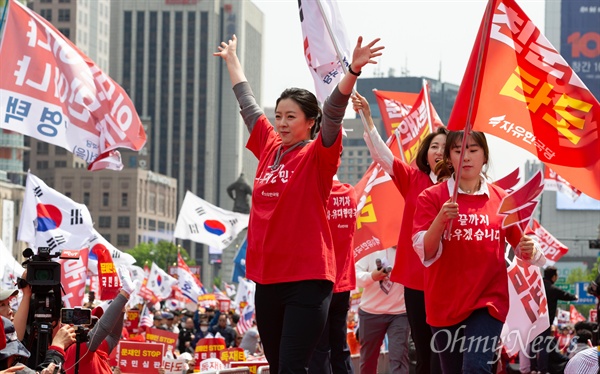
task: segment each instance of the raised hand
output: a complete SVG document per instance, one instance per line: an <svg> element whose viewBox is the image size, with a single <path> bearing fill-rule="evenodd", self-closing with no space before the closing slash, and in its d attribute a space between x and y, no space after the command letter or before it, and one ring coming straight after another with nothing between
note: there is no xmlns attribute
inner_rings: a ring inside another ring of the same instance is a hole
<svg viewBox="0 0 600 374"><path fill-rule="evenodd" d="M234 34L230 40L226 43L227 42L221 42L220 46L218 46L219 52L215 52L214 51L213 56L217 56L222 58L226 61L233 56L236 57L237 42L237 38L235 34Z"/></svg>
<svg viewBox="0 0 600 374"><path fill-rule="evenodd" d="M377 63L374 59L382 55L380 51L384 49L384 46L374 46L380 41L380 37L375 39L366 45L362 47L363 38L364 37L360 36L354 49L353 54L351 66L354 72L359 73L364 66L368 63L376 64Z"/></svg>

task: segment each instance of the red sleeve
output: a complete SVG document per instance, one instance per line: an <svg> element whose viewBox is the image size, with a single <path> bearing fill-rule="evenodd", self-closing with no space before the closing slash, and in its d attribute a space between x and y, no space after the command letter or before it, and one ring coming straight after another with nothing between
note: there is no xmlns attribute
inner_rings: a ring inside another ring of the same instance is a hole
<svg viewBox="0 0 600 374"><path fill-rule="evenodd" d="M263 113L257 120L253 127L252 131L245 147L249 150L254 154L257 159L261 160L261 155L264 149L270 148L269 145L277 139L277 135L272 124L268 120L266 116Z"/></svg>
<svg viewBox="0 0 600 374"><path fill-rule="evenodd" d="M440 199L438 196L439 189L443 188L447 189L447 183L443 183L426 189L418 196L415 212L419 212L414 215L413 230L411 236L412 236L421 231L427 231L438 214L443 204L439 203Z"/></svg>

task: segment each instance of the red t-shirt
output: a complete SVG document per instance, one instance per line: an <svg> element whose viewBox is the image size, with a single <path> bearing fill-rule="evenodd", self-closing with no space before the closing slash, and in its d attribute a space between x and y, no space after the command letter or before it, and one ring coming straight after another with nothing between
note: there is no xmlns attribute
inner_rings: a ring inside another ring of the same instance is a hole
<svg viewBox="0 0 600 374"><path fill-rule="evenodd" d="M488 183L489 195L474 195L458 194L459 217L453 220L451 229L452 235L450 239L442 237L442 254L435 262L425 269L425 304L428 324L437 327L445 327L457 324L464 320L476 309L487 308L491 316L502 322L506 319L509 307L508 281L505 260L505 236L514 248L519 242L521 234L516 225L502 230L503 215L496 214L506 192L500 188ZM419 196L417 202L417 211L420 213L415 215L413 233L427 230L439 212L443 204L450 199L447 181L424 190Z"/></svg>
<svg viewBox="0 0 600 374"><path fill-rule="evenodd" d="M390 276L390 280L394 282L399 283L411 289L420 290L424 290L424 266L413 248L412 237L413 220L416 207L417 197L424 190L434 184L429 175L416 168L411 167L395 156L393 164L393 168L394 174L391 178L404 198L404 207L394 266L394 270Z"/></svg>
<svg viewBox="0 0 600 374"><path fill-rule="evenodd" d="M342 184L339 180L334 180L332 190L329 199L327 209L327 216L334 245L337 274L333 292L336 293L354 290L356 286L355 266L353 251L353 238L356 227L356 210L357 206L355 188L349 184Z"/></svg>
<svg viewBox="0 0 600 374"><path fill-rule="evenodd" d="M112 374L112 370L109 363L108 352L109 349L108 342L104 339L95 352L89 352L87 343L80 344L79 363L79 373L88 374ZM76 344L73 344L67 348L63 368L65 368L67 374L71 374L75 373L76 353Z"/></svg>
<svg viewBox="0 0 600 374"><path fill-rule="evenodd" d="M252 206L249 223L246 265L246 274L249 279L261 284L267 284L315 279L322 279L335 282L336 271L333 244L326 215L326 207L332 185L332 180L338 168L342 146L341 135L338 135L334 144L327 148L323 146L321 134L313 141L303 147L298 147L283 156L279 166L275 171L271 170L281 139L265 116L261 115L255 124L248 140L247 147L259 160L252 197Z"/></svg>

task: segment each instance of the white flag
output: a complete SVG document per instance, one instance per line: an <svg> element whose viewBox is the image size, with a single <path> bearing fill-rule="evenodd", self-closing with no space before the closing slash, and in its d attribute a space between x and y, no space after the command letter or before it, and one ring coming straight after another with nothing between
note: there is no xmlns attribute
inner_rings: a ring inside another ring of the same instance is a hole
<svg viewBox="0 0 600 374"><path fill-rule="evenodd" d="M0 266L0 288L5 289L10 289L15 288L16 278L22 275L24 271L24 269L20 263L16 261L12 253L8 249L0 238L0 258L2 258L2 263Z"/></svg>
<svg viewBox="0 0 600 374"><path fill-rule="evenodd" d="M351 64L351 50L344 24L335 0L305 0L299 2L299 11L303 36L304 54L314 80L317 99L322 103L328 97L342 77L344 73L341 63L342 63L347 67ZM334 42L326 27L329 24L341 55L341 62L336 50ZM319 8L319 2L323 11L323 14Z"/></svg>
<svg viewBox="0 0 600 374"><path fill-rule="evenodd" d="M201 283L192 273L180 254L178 254L178 265L177 267L178 283L183 295L195 303L198 303L198 297L205 293L202 288Z"/></svg>
<svg viewBox="0 0 600 374"><path fill-rule="evenodd" d="M28 172L25 194L18 233L18 240L26 242L35 250L40 247L49 247L52 253L65 249L78 250L85 247L88 241L92 237L94 232L92 219L87 207L83 204L77 203L64 195L49 187L41 179Z"/></svg>
<svg viewBox="0 0 600 374"><path fill-rule="evenodd" d="M147 289L154 294L159 301L166 299L170 296L172 291L172 287L177 284L177 280L169 275L163 270L159 267L153 262L152 265L146 286Z"/></svg>
<svg viewBox="0 0 600 374"><path fill-rule="evenodd" d="M200 243L206 244L222 250L228 246L236 238L238 234L248 226L249 215L230 211L217 207L198 197L189 191L187 191L178 218L174 233L174 237L181 239L188 239Z"/></svg>
<svg viewBox="0 0 600 374"><path fill-rule="evenodd" d="M241 309L241 312L245 307L245 305L249 305L254 306L254 297L255 293L256 285L253 281L245 279L246 278L239 277L238 280L239 281L237 291L235 297L234 303Z"/></svg>
<svg viewBox="0 0 600 374"><path fill-rule="evenodd" d="M135 258L129 254L116 248L94 229L93 232L93 236L89 240L87 245L89 249L88 262L88 268L94 275L98 275L98 266L97 257L93 251L94 247L101 246L107 249L111 255L115 267L117 268L122 264L131 270L131 266L136 262Z"/></svg>
<svg viewBox="0 0 600 374"><path fill-rule="evenodd" d="M522 350L527 351L528 344L549 327L548 305L540 267L528 265L515 256L507 269L510 308L501 333L501 338L509 357Z"/></svg>

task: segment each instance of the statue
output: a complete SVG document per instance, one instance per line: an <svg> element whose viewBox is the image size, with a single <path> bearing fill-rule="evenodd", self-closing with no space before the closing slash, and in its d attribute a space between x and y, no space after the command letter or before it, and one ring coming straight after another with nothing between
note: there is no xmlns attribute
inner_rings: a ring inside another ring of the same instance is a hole
<svg viewBox="0 0 600 374"><path fill-rule="evenodd" d="M227 193L234 201L233 211L236 212L248 214L250 213L249 197L252 193L252 188L249 186L244 177L244 173L241 173L238 179L233 183L227 187Z"/></svg>

